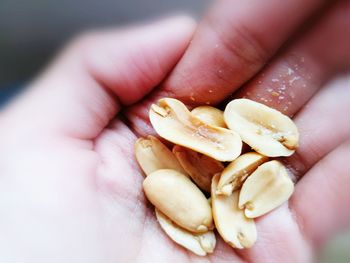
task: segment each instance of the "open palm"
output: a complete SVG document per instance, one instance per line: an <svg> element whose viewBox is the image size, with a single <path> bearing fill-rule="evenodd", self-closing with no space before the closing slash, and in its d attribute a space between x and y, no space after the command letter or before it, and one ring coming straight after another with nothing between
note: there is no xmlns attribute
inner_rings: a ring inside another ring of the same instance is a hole
<svg viewBox="0 0 350 263"><path fill-rule="evenodd" d="M350 217L349 205L350 193L347 189L350 145L347 141L350 134L350 126L345 113L350 110L348 100L350 92L344 83L331 86L315 95L301 111L300 109L321 85L316 79L325 72L312 63L305 53L292 63L312 70L313 78L304 76L304 71L283 65L284 53L248 83L234 96L244 96L261 101L291 115L298 111L295 120L301 132L300 148L295 156L284 162L298 180L302 177L290 202L257 220L258 240L253 249L240 251L232 249L219 238L215 253L205 258L197 257L170 241L161 230L156 221L152 207L145 199L141 188L143 177L134 158L133 145L138 136L153 133L147 119L148 103L161 96L177 97L190 104L218 103L230 97L231 93L256 73L258 65L234 80L227 77L250 62L246 52L240 53L225 46L217 53L206 54L197 47L203 33L200 28L188 48L195 25L187 19L178 18L136 29L87 34L73 42L48 70L20 97L1 114L0 161L0 262L7 262L182 262L204 261L221 262L310 262L315 249L333 232L347 223ZM283 82L293 95L282 90L275 82ZM229 63L225 58L217 59L224 51L230 58ZM166 80L169 73L182 56L181 61ZM162 82L162 89L152 90ZM298 50L307 44L297 43ZM285 54L293 53L294 45ZM272 91L279 92L279 96L271 95Z"/></svg>

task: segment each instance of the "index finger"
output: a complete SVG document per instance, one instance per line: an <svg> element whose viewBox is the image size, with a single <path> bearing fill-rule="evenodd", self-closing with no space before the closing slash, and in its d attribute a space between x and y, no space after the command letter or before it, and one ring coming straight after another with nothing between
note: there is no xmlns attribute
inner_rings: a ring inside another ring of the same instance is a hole
<svg viewBox="0 0 350 263"><path fill-rule="evenodd" d="M228 1L218 0L200 25L187 51L164 84L161 93L177 98L188 104L216 104L232 93L261 69L286 40L291 33L309 16L323 5L327 1L317 0L270 0Z"/></svg>

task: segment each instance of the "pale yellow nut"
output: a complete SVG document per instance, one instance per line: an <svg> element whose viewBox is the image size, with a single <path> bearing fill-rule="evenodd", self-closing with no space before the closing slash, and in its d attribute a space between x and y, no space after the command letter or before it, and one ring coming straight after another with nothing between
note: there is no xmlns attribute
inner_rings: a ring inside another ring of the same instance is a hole
<svg viewBox="0 0 350 263"><path fill-rule="evenodd" d="M160 169L171 169L176 170L182 173L186 173L182 167L175 156L162 142L155 137L150 135L146 138L139 138L135 143L135 155L138 162L140 166L146 175L148 175L153 172Z"/></svg>
<svg viewBox="0 0 350 263"><path fill-rule="evenodd" d="M294 190L294 185L292 181L289 177L285 168L280 162L273 160L260 165L248 178L244 183L241 190L239 200L239 207L244 210L246 216L250 218L256 218L269 212L282 204L290 198Z"/></svg>
<svg viewBox="0 0 350 263"><path fill-rule="evenodd" d="M230 102L226 107L224 114L225 121L228 127L236 132L241 136L242 140L256 151L266 156L272 157L283 156L289 156L293 154L298 145L299 135L298 129L292 120L287 116L276 110L251 100L245 99L237 99Z"/></svg>
<svg viewBox="0 0 350 263"><path fill-rule="evenodd" d="M207 124L196 117L189 111L183 103L175 99L165 98L159 100L157 105L153 104L150 110L150 120L154 128L159 135L169 141L174 143L204 154L220 161L232 161L240 155L242 147L242 141L237 133L228 129L217 127Z"/></svg>
<svg viewBox="0 0 350 263"><path fill-rule="evenodd" d="M213 176L218 173L221 173L224 168L222 163L210 157L178 145L173 146L173 152L176 157L183 168L190 176L195 183L196 183L198 187L207 192L210 192L211 186L211 181Z"/></svg>
<svg viewBox="0 0 350 263"><path fill-rule="evenodd" d="M239 193L239 189L228 196L216 194L219 175L214 175L212 183L212 208L215 225L219 233L223 240L233 247L240 249L249 248L253 246L257 239L257 233L255 224L253 219L246 218L243 210L239 209L238 205Z"/></svg>
<svg viewBox="0 0 350 263"><path fill-rule="evenodd" d="M211 106L201 106L194 108L191 112L192 114L204 122L213 126L221 127L223 128L227 128L226 124L224 120L223 111Z"/></svg>
<svg viewBox="0 0 350 263"><path fill-rule="evenodd" d="M184 229L177 225L173 222L166 216L157 209L155 209L157 219L161 227L168 236L175 242L181 246L200 256L204 256L209 253L213 253L216 244L216 240L215 235L213 231L209 231L204 233L195 234Z"/></svg>
<svg viewBox="0 0 350 263"><path fill-rule="evenodd" d="M174 170L166 169L158 170L148 175L143 182L143 189L149 201L158 209L178 225L192 232L199 233L207 232L209 230L213 229L213 222L210 204L199 188L191 181L189 177Z"/></svg>
<svg viewBox="0 0 350 263"><path fill-rule="evenodd" d="M255 152L250 152L242 155L232 162L225 168L221 174L217 189L217 194L230 195L234 191L240 188L243 183L250 174L261 164L268 160L268 157L262 155Z"/></svg>

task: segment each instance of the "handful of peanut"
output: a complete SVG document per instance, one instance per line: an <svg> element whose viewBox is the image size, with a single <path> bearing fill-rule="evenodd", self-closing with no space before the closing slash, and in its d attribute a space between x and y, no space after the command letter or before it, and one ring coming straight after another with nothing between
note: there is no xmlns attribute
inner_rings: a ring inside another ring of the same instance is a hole
<svg viewBox="0 0 350 263"><path fill-rule="evenodd" d="M135 146L136 158L146 176L142 186L148 199L155 207L156 216L161 227L170 238L175 242L196 254L203 256L214 251L216 240L213 230L216 229L225 242L238 249L251 248L258 238L254 219L269 212L287 201L293 193L294 185L282 163L276 160L269 160L270 157L289 156L293 154L298 145L299 135L297 128L291 119L278 111L256 102L246 99L237 99L230 102L224 112L209 106L201 106L189 111L183 103L175 99L163 98L150 107L150 121L159 136L174 144L172 151L159 140L153 136L137 139ZM241 155L243 142L255 150Z"/></svg>

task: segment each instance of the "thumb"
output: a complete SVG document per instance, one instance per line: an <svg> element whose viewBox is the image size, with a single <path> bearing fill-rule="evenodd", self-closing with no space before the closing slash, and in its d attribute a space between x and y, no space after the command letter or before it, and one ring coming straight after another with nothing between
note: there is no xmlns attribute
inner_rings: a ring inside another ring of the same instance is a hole
<svg viewBox="0 0 350 263"><path fill-rule="evenodd" d="M165 20L142 27L85 34L73 41L38 80L34 82L28 90L6 109L2 117L2 127L10 127L16 131L19 125L20 130L26 129L26 134L35 133L39 131L51 131L81 139L94 139L116 114L122 105L130 105L141 99L160 83L181 57L190 41L194 28L194 22L186 17L178 17Z"/></svg>

